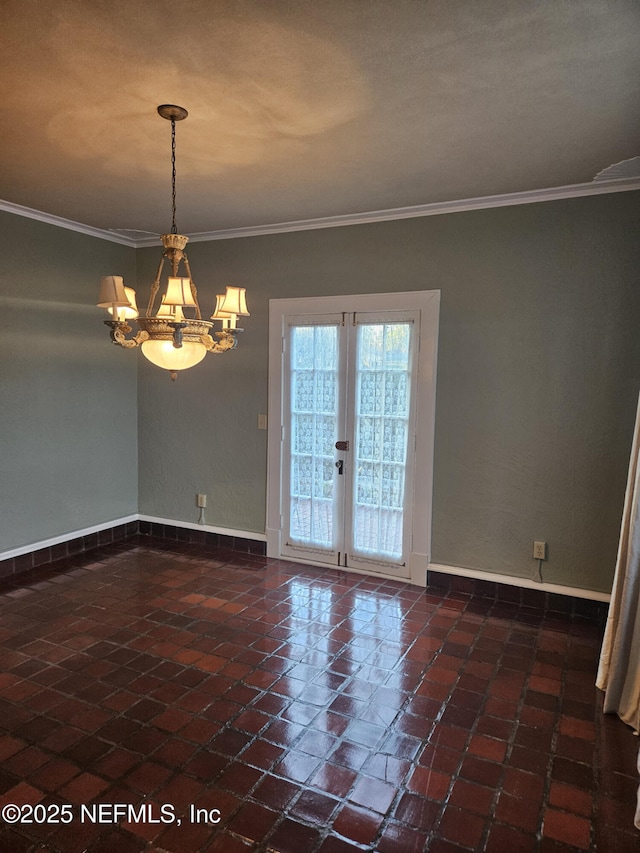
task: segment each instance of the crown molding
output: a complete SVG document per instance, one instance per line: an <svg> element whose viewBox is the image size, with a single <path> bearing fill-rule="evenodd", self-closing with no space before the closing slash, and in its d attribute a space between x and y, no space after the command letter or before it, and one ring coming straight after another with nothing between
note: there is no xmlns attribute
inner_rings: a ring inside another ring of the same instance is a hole
<svg viewBox="0 0 640 853"><path fill-rule="evenodd" d="M200 242L302 231L449 214L613 193L640 190L640 178L605 180L529 191L418 205L375 211L228 229L190 234L189 242ZM0 200L0 210L134 248L158 246L160 235L136 240L106 229L98 228L39 211L6 201Z"/></svg>
<svg viewBox="0 0 640 853"><path fill-rule="evenodd" d="M0 199L0 211L6 212L52 225L120 244L137 248L136 243L129 239L104 229L98 228L20 205Z"/></svg>
<svg viewBox="0 0 640 853"><path fill-rule="evenodd" d="M238 228L205 233L190 234L189 242L208 241L318 229L449 214L596 195L633 190L640 190L640 178L631 180L625 179L573 185L531 191L442 202L360 213L242 228ZM139 242L139 246L156 245L146 240Z"/></svg>

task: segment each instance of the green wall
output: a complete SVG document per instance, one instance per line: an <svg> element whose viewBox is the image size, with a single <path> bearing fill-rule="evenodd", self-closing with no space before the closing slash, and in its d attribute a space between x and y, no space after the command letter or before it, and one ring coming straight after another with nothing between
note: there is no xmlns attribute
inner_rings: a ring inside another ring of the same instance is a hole
<svg viewBox="0 0 640 853"><path fill-rule="evenodd" d="M612 579L640 377L639 192L628 192L448 215L258 237L190 244L188 251L204 314L227 283L247 287L251 314L236 352L210 357L172 383L162 371L142 362L139 371L139 505L141 514L196 522L195 492L208 493L207 524L249 531L264 532L266 479L266 433L257 430L257 414L267 412L268 299L282 297L435 289L442 292L438 365L432 561L527 578L537 576L537 565L530 556L534 538L549 542L545 581L608 592ZM159 258L157 248L138 251L138 284L146 292Z"/></svg>
<svg viewBox="0 0 640 853"><path fill-rule="evenodd" d="M111 273L135 276L135 250L8 213L0 213L3 241L0 294L0 553L113 520L137 512L137 413L136 396L137 358L111 345L96 302L100 276Z"/></svg>
<svg viewBox="0 0 640 853"><path fill-rule="evenodd" d="M189 256L205 313L227 283L248 287L251 314L236 352L208 358L174 382L138 354L111 346L95 302L100 275L120 272L129 284L138 279L139 302L143 304L159 258L159 248L137 250L10 214L0 214L4 243L0 290L0 553L136 513L181 521L197 522L196 492L208 493L207 524L252 533L265 531L266 432L257 430L257 414L267 412L268 303L270 298L431 289L441 289L437 395L432 561L526 578L537 576L530 549L534 538L550 543L544 578L552 583L608 592L612 579L640 378L639 192L615 194L391 222L190 244Z"/></svg>

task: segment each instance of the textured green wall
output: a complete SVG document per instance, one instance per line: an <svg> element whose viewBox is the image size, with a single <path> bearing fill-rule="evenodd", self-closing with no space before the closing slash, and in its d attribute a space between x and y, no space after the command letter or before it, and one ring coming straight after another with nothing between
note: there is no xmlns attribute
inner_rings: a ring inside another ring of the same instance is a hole
<svg viewBox="0 0 640 853"><path fill-rule="evenodd" d="M135 251L126 247L7 213L0 213L3 241L0 292L0 553L119 518L137 512L137 454L136 357L111 345L96 302L100 276L111 273L135 276Z"/></svg>
<svg viewBox="0 0 640 853"><path fill-rule="evenodd" d="M164 373L143 362L139 369L140 513L196 522L195 492L208 493L207 523L247 531L264 531L266 478L266 433L257 431L257 414L267 412L267 320L269 298L430 289L442 290L437 387L433 538L432 561L522 577L534 577L538 566L530 557L534 538L549 542L545 581L608 592L612 578L640 377L639 192L616 194L374 224L190 244L189 256L204 311L212 309L215 294L231 283L248 288L250 314L238 351L207 360L172 383ZM145 292L154 275L158 249L138 251L139 284Z"/></svg>
<svg viewBox="0 0 640 853"><path fill-rule="evenodd" d="M368 225L190 244L189 255L205 311L227 283L248 287L251 314L237 352L208 359L173 382L138 355L112 346L95 305L98 280L105 273L122 273L129 284L137 277L141 304L158 260L157 248L138 251L10 214L0 214L4 237L0 296L0 552L136 513L196 522L195 492L208 493L207 523L256 533L265 530L266 433L257 429L257 414L267 412L267 319L269 298L438 288L442 291L437 389L433 537L433 561L522 577L534 577L537 566L530 557L532 539L547 539L550 553L543 575L551 582L607 592L611 584L640 376L639 193L619 194Z"/></svg>

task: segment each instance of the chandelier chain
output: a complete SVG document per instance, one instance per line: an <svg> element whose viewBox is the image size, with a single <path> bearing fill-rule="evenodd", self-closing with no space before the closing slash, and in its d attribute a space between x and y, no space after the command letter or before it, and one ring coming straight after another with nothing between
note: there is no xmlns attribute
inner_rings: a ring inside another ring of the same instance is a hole
<svg viewBox="0 0 640 853"><path fill-rule="evenodd" d="M175 132L175 119L172 118L171 123L172 149L172 221L171 234L177 234L176 217L176 176L175 155L176 151Z"/></svg>

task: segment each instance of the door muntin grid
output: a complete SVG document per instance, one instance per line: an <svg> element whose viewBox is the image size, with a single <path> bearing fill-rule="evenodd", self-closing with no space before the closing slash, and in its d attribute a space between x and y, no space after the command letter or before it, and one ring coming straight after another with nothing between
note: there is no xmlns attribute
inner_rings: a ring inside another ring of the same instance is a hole
<svg viewBox="0 0 640 853"><path fill-rule="evenodd" d="M408 321L394 322L359 323L357 327L354 416L354 448L351 527L351 553L365 559L379 559L393 563L402 563L405 555L405 518L407 458L411 409L413 323Z"/></svg>
<svg viewBox="0 0 640 853"><path fill-rule="evenodd" d="M290 433L289 544L320 550L335 550L335 443L338 438L338 419L339 357L337 325L295 325L290 327Z"/></svg>

